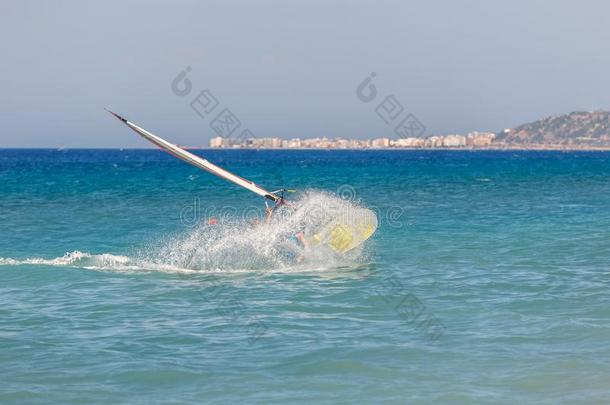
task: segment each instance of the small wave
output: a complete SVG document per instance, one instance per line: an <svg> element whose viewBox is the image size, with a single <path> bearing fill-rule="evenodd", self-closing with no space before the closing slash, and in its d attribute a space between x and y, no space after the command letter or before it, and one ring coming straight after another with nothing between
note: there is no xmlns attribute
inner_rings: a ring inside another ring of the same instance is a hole
<svg viewBox="0 0 610 405"><path fill-rule="evenodd" d="M147 263L144 261L125 256L106 253L102 254L93 254L77 251L65 253L63 256L49 259L41 258L27 258L22 260L10 258L0 258L0 265L11 265L15 266L24 265L41 265L61 267L72 267L96 270L130 271L143 270L180 271L188 272L193 270L175 268L171 266L160 263Z"/></svg>

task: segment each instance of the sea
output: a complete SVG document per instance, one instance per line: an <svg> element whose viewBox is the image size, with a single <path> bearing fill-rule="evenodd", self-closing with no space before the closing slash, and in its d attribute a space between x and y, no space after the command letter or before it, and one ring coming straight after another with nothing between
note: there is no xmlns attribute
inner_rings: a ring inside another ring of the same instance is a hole
<svg viewBox="0 0 610 405"><path fill-rule="evenodd" d="M0 154L0 404L223 404L452 403L610 403L610 152L513 151L291 150L202 150L195 153L271 191L284 188L290 204L268 222L263 220L265 199L155 150L89 150L1 149ZM298 244L294 235L313 226L310 218L364 207L376 213L379 228L369 240L345 254Z"/></svg>

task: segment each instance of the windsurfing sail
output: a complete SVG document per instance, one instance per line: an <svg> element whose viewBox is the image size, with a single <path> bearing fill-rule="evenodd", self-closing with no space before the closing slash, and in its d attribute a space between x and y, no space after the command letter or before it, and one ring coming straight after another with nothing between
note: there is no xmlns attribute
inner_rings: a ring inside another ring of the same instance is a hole
<svg viewBox="0 0 610 405"><path fill-rule="evenodd" d="M345 253L355 248L371 237L377 229L378 225L376 214L369 209L348 207L344 209L334 218L314 234L305 238L310 246L324 245L339 253Z"/></svg>
<svg viewBox="0 0 610 405"><path fill-rule="evenodd" d="M219 177L234 183L261 196L269 200L276 202L281 199L281 197L260 187L253 182L245 179L215 165L205 159L191 153L186 150L159 137L151 133L111 111L106 110L134 131L147 140L174 156L192 165L209 172Z"/></svg>

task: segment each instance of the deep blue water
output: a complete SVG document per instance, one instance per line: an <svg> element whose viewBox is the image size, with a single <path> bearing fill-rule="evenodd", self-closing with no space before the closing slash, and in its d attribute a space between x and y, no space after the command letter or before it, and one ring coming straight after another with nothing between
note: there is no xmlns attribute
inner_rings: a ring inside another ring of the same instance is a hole
<svg viewBox="0 0 610 405"><path fill-rule="evenodd" d="M262 199L156 150L0 150L0 403L233 403L338 403L609 402L610 391L610 152L382 151L204 151L206 158L270 189L289 187L315 194L317 189L350 198L378 212L379 230L356 257L309 267L260 266L206 247L207 261L199 261L182 245L200 243L193 236L210 216L236 216L262 207ZM256 254L266 255L265 237L255 242ZM234 234L247 252L246 235Z"/></svg>

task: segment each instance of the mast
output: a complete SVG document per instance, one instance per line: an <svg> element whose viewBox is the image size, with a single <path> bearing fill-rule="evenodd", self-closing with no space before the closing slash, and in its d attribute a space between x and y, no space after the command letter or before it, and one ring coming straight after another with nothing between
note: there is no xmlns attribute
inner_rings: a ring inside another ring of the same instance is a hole
<svg viewBox="0 0 610 405"><path fill-rule="evenodd" d="M236 175L194 154L151 133L111 111L106 110L138 134L150 142L174 156L194 166L209 172L219 177L229 181L257 194L267 199L275 202L281 199L280 197L260 187L253 182Z"/></svg>

